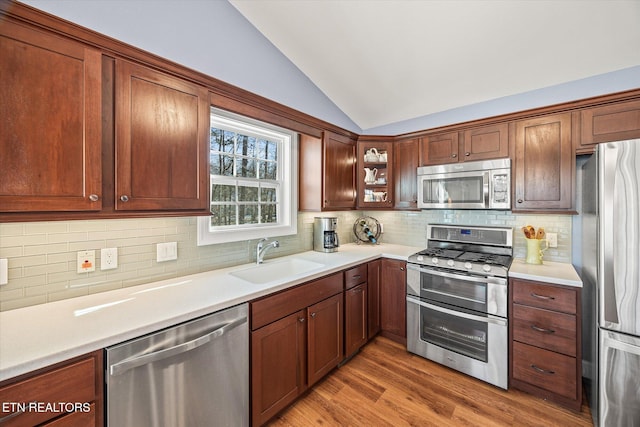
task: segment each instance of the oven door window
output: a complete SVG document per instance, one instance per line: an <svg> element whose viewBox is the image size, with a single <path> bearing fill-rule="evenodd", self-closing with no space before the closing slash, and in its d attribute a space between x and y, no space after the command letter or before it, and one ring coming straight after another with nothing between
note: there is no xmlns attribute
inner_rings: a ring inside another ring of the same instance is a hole
<svg viewBox="0 0 640 427"><path fill-rule="evenodd" d="M464 279L465 275L459 278L439 275L435 270L433 274L427 273L421 273L421 297L425 299L453 305L481 312L487 312L487 290L488 284L485 282L468 281Z"/></svg>
<svg viewBox="0 0 640 427"><path fill-rule="evenodd" d="M484 362L488 362L488 323L469 319L422 306L420 308L421 338L422 340L446 349ZM446 309L453 310L452 306Z"/></svg>
<svg viewBox="0 0 640 427"><path fill-rule="evenodd" d="M437 178L431 178L423 180L423 202L429 204L452 204L469 203L473 204L484 205L485 201L485 179L483 175L474 175L470 176L464 176L448 178L447 177Z"/></svg>

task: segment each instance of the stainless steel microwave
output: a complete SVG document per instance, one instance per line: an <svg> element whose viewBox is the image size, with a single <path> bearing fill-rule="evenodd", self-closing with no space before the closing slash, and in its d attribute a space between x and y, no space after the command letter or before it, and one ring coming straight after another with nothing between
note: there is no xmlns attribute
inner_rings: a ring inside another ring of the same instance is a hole
<svg viewBox="0 0 640 427"><path fill-rule="evenodd" d="M443 165L418 167L417 171L418 208L423 209L492 209L507 210L511 209L511 166L510 159L498 159L492 160L469 162Z"/></svg>

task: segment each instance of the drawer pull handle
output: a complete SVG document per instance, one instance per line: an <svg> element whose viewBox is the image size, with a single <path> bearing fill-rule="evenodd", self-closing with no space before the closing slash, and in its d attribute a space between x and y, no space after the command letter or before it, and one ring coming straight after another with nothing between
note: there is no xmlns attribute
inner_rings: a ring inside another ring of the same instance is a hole
<svg viewBox="0 0 640 427"><path fill-rule="evenodd" d="M546 370L538 367L537 366L532 364L533 365L530 365L531 368L540 373L551 375L555 374L555 371Z"/></svg>
<svg viewBox="0 0 640 427"><path fill-rule="evenodd" d="M555 297L542 295L537 294L532 292L530 295L535 298L547 300L555 300Z"/></svg>
<svg viewBox="0 0 640 427"><path fill-rule="evenodd" d="M361 275L355 275L354 274L353 279L360 279L361 277Z"/></svg>
<svg viewBox="0 0 640 427"><path fill-rule="evenodd" d="M533 325L529 326L534 330L539 332L551 334L556 332L555 330L543 328Z"/></svg>

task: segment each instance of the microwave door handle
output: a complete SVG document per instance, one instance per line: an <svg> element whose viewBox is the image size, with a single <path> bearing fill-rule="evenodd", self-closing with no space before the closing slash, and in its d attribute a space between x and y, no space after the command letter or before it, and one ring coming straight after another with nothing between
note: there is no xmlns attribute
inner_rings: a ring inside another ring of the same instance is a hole
<svg viewBox="0 0 640 427"><path fill-rule="evenodd" d="M463 318L484 323L490 323L504 326L508 325L506 320L492 317L486 317L478 316L463 312L449 309L442 307L430 304L420 300L414 298L410 296L406 297L407 302L419 305L426 308L457 317Z"/></svg>
<svg viewBox="0 0 640 427"><path fill-rule="evenodd" d="M486 170L483 174L483 192L484 206L485 208L489 208L491 207L490 196L489 191L490 193L490 172Z"/></svg>

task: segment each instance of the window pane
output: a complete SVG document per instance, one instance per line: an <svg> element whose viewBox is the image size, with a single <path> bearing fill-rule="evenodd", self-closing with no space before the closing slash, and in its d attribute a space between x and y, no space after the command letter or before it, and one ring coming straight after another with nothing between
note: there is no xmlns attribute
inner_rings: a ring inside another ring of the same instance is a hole
<svg viewBox="0 0 640 427"><path fill-rule="evenodd" d="M260 201L263 202L276 202L276 195L277 193L275 188L264 188L264 187L260 189Z"/></svg>
<svg viewBox="0 0 640 427"><path fill-rule="evenodd" d="M211 128L210 145L210 150L213 151L222 151L223 143L223 131L219 129L213 128Z"/></svg>
<svg viewBox="0 0 640 427"><path fill-rule="evenodd" d="M236 154L252 157L256 157L256 138L254 137L243 135L238 134L237 137Z"/></svg>
<svg viewBox="0 0 640 427"><path fill-rule="evenodd" d="M240 158L236 159L237 177L243 177L256 178L256 162L254 159Z"/></svg>
<svg viewBox="0 0 640 427"><path fill-rule="evenodd" d="M259 179L266 179L277 180L277 162L267 162L261 161L259 168Z"/></svg>
<svg viewBox="0 0 640 427"><path fill-rule="evenodd" d="M261 204L261 223L277 223L277 209L275 204Z"/></svg>
<svg viewBox="0 0 640 427"><path fill-rule="evenodd" d="M236 189L235 185L219 184L212 183L211 201L222 202L236 202Z"/></svg>
<svg viewBox="0 0 640 427"><path fill-rule="evenodd" d="M214 175L233 176L233 157L227 155L215 154L210 154L210 173Z"/></svg>
<svg viewBox="0 0 640 427"><path fill-rule="evenodd" d="M213 226L236 225L236 205L213 205L211 208L212 217L211 215L211 225Z"/></svg>
<svg viewBox="0 0 640 427"><path fill-rule="evenodd" d="M238 201L247 201L258 202L258 187L238 186Z"/></svg>
<svg viewBox="0 0 640 427"><path fill-rule="evenodd" d="M258 224L258 205L238 205L239 215L239 224Z"/></svg>
<svg viewBox="0 0 640 427"><path fill-rule="evenodd" d="M235 132L228 131L224 130L226 131L223 131L223 138L224 138L220 151L222 151L226 153L233 153L234 143L236 135Z"/></svg>
<svg viewBox="0 0 640 427"><path fill-rule="evenodd" d="M258 142L258 157L261 159L273 160L277 160L277 144L276 142L260 139Z"/></svg>

